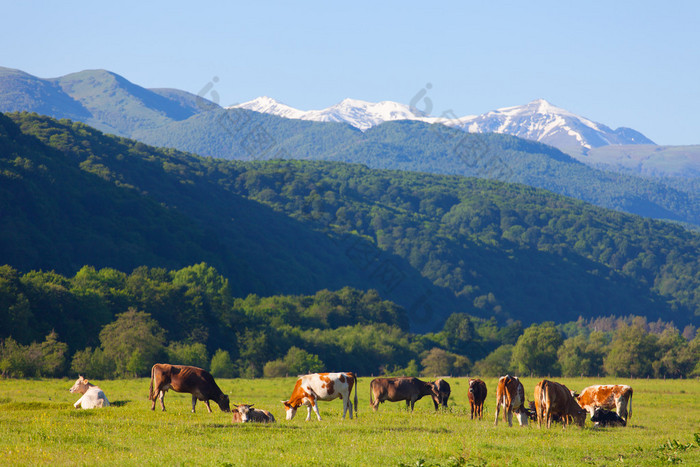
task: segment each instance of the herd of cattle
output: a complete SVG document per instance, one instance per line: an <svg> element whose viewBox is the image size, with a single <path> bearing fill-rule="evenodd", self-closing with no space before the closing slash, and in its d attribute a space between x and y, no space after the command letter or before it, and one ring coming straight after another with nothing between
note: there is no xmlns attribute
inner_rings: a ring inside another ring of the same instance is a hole
<svg viewBox="0 0 700 467"><path fill-rule="evenodd" d="M505 420L511 427L514 413L520 426L527 425L529 419L549 428L552 422L561 422L564 426L575 423L583 428L588 413L596 426L625 426L632 413L632 387L625 385L598 385L585 388L579 395L562 384L547 380L539 381L534 390L534 399L526 408L524 387L517 377L506 375L499 379L496 390L496 408L494 424L498 423L501 409ZM287 420L291 420L300 406L307 406L307 421L311 419L312 410L321 421L317 402L340 398L343 403L343 419L348 413L351 420L357 413L357 377L351 372L335 373L314 373L299 377L288 400L283 401ZM192 413L198 400L203 401L211 414L210 400L215 401L223 412L231 412L229 397L221 391L211 374L200 368L182 365L156 364L152 367L149 398L152 403L151 410L155 410L156 400L160 401L161 409L165 412L164 395L169 389L192 395ZM450 385L443 378L429 383L413 377L383 377L373 379L370 384L370 404L375 412L380 403L405 401L407 409L413 410L415 402L425 396L431 396L435 409L447 406L451 391ZM101 389L80 376L69 392L83 394L73 406L87 409L110 406L109 402ZM482 419L487 392L487 385L481 379L470 379L468 393L471 410L470 418ZM274 417L269 411L253 408L253 404L234 404L233 422L275 422ZM354 405L350 397L354 388Z"/></svg>

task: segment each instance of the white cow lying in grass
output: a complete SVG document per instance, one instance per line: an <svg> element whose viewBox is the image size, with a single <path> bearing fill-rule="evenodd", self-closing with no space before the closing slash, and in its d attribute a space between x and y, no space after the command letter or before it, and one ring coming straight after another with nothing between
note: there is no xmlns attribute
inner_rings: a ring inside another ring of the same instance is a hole
<svg viewBox="0 0 700 467"><path fill-rule="evenodd" d="M253 408L253 404L240 404L238 405L234 404L235 409L233 412L233 423L246 423L250 422L267 423L275 423L275 418L268 410L257 409Z"/></svg>
<svg viewBox="0 0 700 467"><path fill-rule="evenodd" d="M79 393L83 395L74 405L75 408L81 407L84 409L100 408L109 406L110 404L103 391L98 386L94 385L82 376L80 376L69 391L72 393Z"/></svg>

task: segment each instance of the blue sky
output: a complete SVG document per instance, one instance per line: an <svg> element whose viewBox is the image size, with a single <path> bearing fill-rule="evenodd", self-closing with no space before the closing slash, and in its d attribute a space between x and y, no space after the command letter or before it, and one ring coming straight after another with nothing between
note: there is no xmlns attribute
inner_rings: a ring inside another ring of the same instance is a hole
<svg viewBox="0 0 700 467"><path fill-rule="evenodd" d="M434 116L450 110L458 115L477 114L505 106L520 105L539 98L614 128L624 125L640 131L660 144L700 144L700 1L594 1L577 2L543 1L443 2L428 6L428 2L214 2L87 2L81 1L41 2L31 1L4 2L0 27L0 65L19 69L46 79L85 69L107 68L144 87L173 87L197 93L216 76L215 89L223 105L243 102L264 94L304 110L328 107L347 97L371 101L390 100L407 103L429 82Z"/></svg>

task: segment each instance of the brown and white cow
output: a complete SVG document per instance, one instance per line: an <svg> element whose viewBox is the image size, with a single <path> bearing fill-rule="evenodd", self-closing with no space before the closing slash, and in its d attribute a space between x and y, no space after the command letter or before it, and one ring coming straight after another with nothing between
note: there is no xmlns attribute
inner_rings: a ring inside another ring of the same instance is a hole
<svg viewBox="0 0 700 467"><path fill-rule="evenodd" d="M371 380L370 387L370 400L371 406L375 412L379 404L386 401L395 402L406 400L407 410L409 406L413 412L415 402L425 396L431 396L436 407L440 401L438 391L434 383L429 383L414 377L382 377Z"/></svg>
<svg viewBox="0 0 700 467"><path fill-rule="evenodd" d="M597 408L602 408L608 410L615 410L617 414L625 421L632 416L632 401L633 389L627 385L596 385L585 388L576 398L581 407L588 411L592 416Z"/></svg>
<svg viewBox="0 0 700 467"><path fill-rule="evenodd" d="M269 411L260 409L253 408L253 404L233 404L236 409L233 412L233 423L246 423L250 422L265 423L271 423L275 422L275 418Z"/></svg>
<svg viewBox="0 0 700 467"><path fill-rule="evenodd" d="M547 422L545 427L550 428L553 414L561 415L562 423L566 426L570 423L570 419L576 422L580 427L584 427L587 412L581 408L569 389L562 384L546 380L542 380L535 388L534 392L534 396L538 422L538 426L541 427L543 421Z"/></svg>
<svg viewBox="0 0 700 467"><path fill-rule="evenodd" d="M500 378L497 385L497 404L495 414L495 420L494 424L497 425L501 408L504 408L504 421L508 422L509 426L512 426L513 413L515 413L520 426L526 426L528 423L528 411L525 406L525 401L524 388L519 378L509 375L505 375Z"/></svg>
<svg viewBox="0 0 700 467"><path fill-rule="evenodd" d="M292 420L301 405L307 405L307 414L306 421L310 421L312 408L320 422L321 418L317 405L317 401L328 401L340 398L343 402L343 420L348 411L351 420L353 416L353 406L350 396L354 385L355 387L355 395L354 402L356 415L357 413L357 379L353 372L341 372L337 373L317 373L300 376L297 381L290 397L287 401L282 401L285 407L287 420Z"/></svg>
<svg viewBox="0 0 700 467"><path fill-rule="evenodd" d="M75 408L81 407L83 409L88 409L106 407L110 405L110 404L103 391L97 386L91 383L80 374L79 377L74 384L68 391L72 393L79 393L83 395L74 404Z"/></svg>
<svg viewBox="0 0 700 467"><path fill-rule="evenodd" d="M434 386L437 393L437 401L433 396L433 403L435 406L435 411L441 406L447 409L447 401L450 397L452 390L449 383L440 377L431 383Z"/></svg>
<svg viewBox="0 0 700 467"><path fill-rule="evenodd" d="M208 402L213 399L223 412L230 412L229 397L223 393L216 383L212 375L207 371L197 367L182 365L156 364L152 366L149 398L152 402L151 410L155 410L156 401L158 397L163 411L165 411L164 400L165 392L170 389L183 393L188 393L192 395L192 412L194 413L197 400L203 400L210 414L212 411Z"/></svg>
<svg viewBox="0 0 700 467"><path fill-rule="evenodd" d="M469 379L468 399L470 404L471 410L470 419L473 419L475 415L480 421L483 417L483 408L487 395L487 387L484 381L477 378L475 379Z"/></svg>

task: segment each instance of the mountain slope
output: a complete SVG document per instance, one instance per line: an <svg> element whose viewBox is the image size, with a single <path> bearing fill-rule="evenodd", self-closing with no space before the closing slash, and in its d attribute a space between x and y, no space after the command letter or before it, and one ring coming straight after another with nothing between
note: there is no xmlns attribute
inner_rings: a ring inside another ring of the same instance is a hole
<svg viewBox="0 0 700 467"><path fill-rule="evenodd" d="M525 105L498 109L478 116L467 116L451 119L431 117L407 105L388 101L373 103L348 98L333 106L320 110L302 111L282 104L268 97L263 97L229 108L240 108L287 118L326 122L330 121L347 123L363 131L384 122L400 120L414 120L429 123L440 123L474 133L501 133L547 144L573 155L584 155L592 148L610 145L631 144L655 144L637 131L627 128L612 129L553 105L543 99L537 99Z"/></svg>
<svg viewBox="0 0 700 467"><path fill-rule="evenodd" d="M601 206L646 216L700 225L700 193L654 181L593 169L550 146L501 134L471 134L444 126L415 121L386 122L362 132L346 124L314 122L295 119L288 119L241 109L231 109L201 113L181 122L173 122L153 130L137 130L133 136L149 144L173 147L212 157L243 160L283 158L329 160L366 164L371 168L393 169L473 176L527 184L584 200Z"/></svg>
<svg viewBox="0 0 700 467"><path fill-rule="evenodd" d="M132 83L118 74L104 70L87 70L51 79L42 79L17 70L0 67L0 112L27 111L48 115L55 118L68 118L86 123L104 131L128 137L136 128L154 128L169 122L183 120L203 111L219 106L185 91L167 89L158 89L150 90Z"/></svg>
<svg viewBox="0 0 700 467"><path fill-rule="evenodd" d="M620 128L613 130L606 126L577 115L555 106L543 99L538 99L525 105L499 109L472 118L460 119L459 127L469 132L484 133L502 133L544 143L556 147L564 152L574 155L585 154L592 148L610 145L629 144L655 144L640 133L628 128Z"/></svg>
<svg viewBox="0 0 700 467"><path fill-rule="evenodd" d="M0 206L17 205L0 218L1 258L12 258L11 265L23 271L33 268L67 270L80 263L127 268L135 264L158 266L206 260L226 274L236 294L298 294L323 288L336 289L348 285L363 289L375 288L385 297L405 307L414 331L438 330L447 316L456 311L528 322L575 320L580 316L635 314L683 323L696 322L700 303L700 236L673 225L597 208L588 204L529 187L463 177L380 170L334 162L270 161L241 162L202 158L102 134L81 124L60 122L30 114L11 114L4 122L0 140ZM513 143L534 144L513 138ZM394 123L401 127L420 123Z"/></svg>

